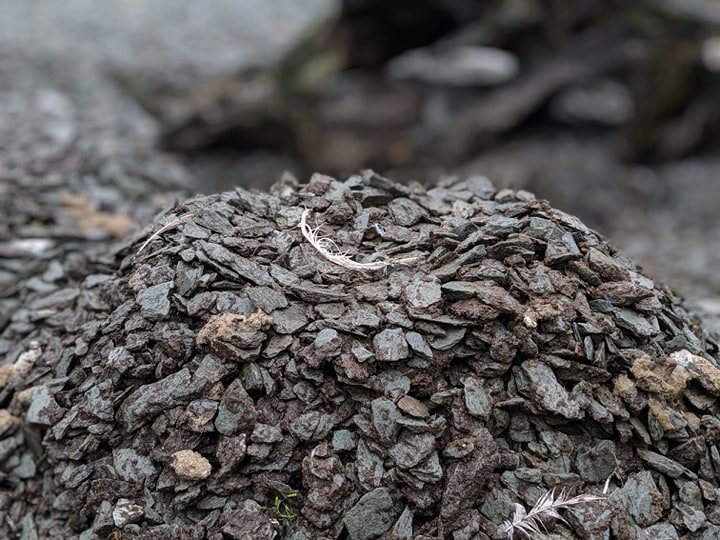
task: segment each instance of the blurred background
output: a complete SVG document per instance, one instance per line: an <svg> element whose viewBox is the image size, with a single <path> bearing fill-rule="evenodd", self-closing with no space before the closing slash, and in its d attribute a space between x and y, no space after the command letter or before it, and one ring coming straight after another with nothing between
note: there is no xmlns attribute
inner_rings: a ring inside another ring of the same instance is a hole
<svg viewBox="0 0 720 540"><path fill-rule="evenodd" d="M0 259L0 286L17 287L13 262L20 240L101 242L145 225L162 205L193 192L210 193L239 186L267 189L287 169L304 181L314 170L340 178L369 166L394 179L431 183L446 175L486 175L500 187L530 190L593 226L656 279L668 283L717 330L720 311L720 1L714 0L339 0L217 0L208 3L161 0L0 0Z"/></svg>

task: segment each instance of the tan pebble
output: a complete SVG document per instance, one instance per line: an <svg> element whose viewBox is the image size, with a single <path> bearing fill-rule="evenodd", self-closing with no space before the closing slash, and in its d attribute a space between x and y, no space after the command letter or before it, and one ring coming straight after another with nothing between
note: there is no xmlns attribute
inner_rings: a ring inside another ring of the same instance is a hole
<svg viewBox="0 0 720 540"><path fill-rule="evenodd" d="M12 414L6 409L0 409L0 433L4 434L20 424L20 419Z"/></svg>
<svg viewBox="0 0 720 540"><path fill-rule="evenodd" d="M213 315L205 325L200 330L197 335L196 340L197 345L211 344L215 341L230 341L235 333L240 332L248 332L266 330L270 328L274 323L273 318L259 310L247 317L243 315L231 313L224 313Z"/></svg>
<svg viewBox="0 0 720 540"><path fill-rule="evenodd" d="M192 450L181 450L172 454L171 466L177 475L181 478L188 480L201 480L207 478L211 473L212 467L208 460L199 453Z"/></svg>
<svg viewBox="0 0 720 540"><path fill-rule="evenodd" d="M41 386L35 386L28 388L24 389L17 394L17 400L20 405L25 406L29 404L32 398L32 394Z"/></svg>
<svg viewBox="0 0 720 540"><path fill-rule="evenodd" d="M15 370L14 365L2 365L0 368L0 388L5 387L15 375Z"/></svg>
<svg viewBox="0 0 720 540"><path fill-rule="evenodd" d="M14 366L16 374L21 377L26 375L35 364L42 354L42 349L37 341L34 340L29 343L27 350L20 355Z"/></svg>

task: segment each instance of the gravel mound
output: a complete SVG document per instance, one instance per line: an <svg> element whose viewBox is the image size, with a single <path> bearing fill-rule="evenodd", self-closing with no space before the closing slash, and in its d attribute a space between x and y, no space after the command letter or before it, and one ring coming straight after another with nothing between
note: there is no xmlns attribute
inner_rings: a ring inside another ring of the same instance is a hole
<svg viewBox="0 0 720 540"><path fill-rule="evenodd" d="M561 512L566 521L546 519L543 524L559 538L673 538L709 540L720 536L720 437L718 348L666 289L652 282L577 219L522 191L496 190L486 178L450 179L433 188L396 184L369 171L341 182L318 174L302 187L289 177L266 194L241 190L191 199L158 218L149 242L130 245L116 258L117 271L88 275L81 284L37 292L14 313L1 338L24 345L2 368L0 426L0 530L5 537L308 539L470 539L507 538L502 522L511 519L518 503L528 510L548 491L604 496ZM304 220L321 249L372 268L344 269L312 246L298 226Z"/></svg>

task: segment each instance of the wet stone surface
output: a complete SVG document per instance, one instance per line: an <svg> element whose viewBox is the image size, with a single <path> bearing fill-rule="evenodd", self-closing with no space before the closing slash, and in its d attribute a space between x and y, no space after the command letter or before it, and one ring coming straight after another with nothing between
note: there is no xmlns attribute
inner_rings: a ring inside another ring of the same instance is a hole
<svg viewBox="0 0 720 540"><path fill-rule="evenodd" d="M546 523L556 538L679 538L714 538L720 526L720 374L717 345L668 289L652 282L580 221L526 194L450 179L429 191L416 184L402 185L368 172L342 182L316 174L306 186L289 177L269 193L237 191L190 199L157 220L189 216L136 253L145 236L111 254L86 277L55 287L38 286L2 329L0 343L11 345L0 379L0 453L4 482L0 490L0 531L4 537L65 537L316 539L505 538L501 523L512 516L515 502L529 508L551 488L598 495L610 477L608 499L562 512L566 520ZM309 224L360 263L388 262L384 268L354 270L332 263L306 241L298 227L303 208L310 208ZM48 265L45 284L59 280L59 269Z"/></svg>

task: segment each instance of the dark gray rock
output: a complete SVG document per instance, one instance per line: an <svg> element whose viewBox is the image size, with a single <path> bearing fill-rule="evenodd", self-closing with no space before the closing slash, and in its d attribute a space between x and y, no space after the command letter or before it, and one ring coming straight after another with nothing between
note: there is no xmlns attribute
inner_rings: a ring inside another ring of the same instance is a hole
<svg viewBox="0 0 720 540"><path fill-rule="evenodd" d="M141 313L144 318L151 320L159 320L167 316L170 310L170 303L169 294L174 286L174 282L170 281L148 287L148 288L140 291L137 295L136 299L141 308Z"/></svg>
<svg viewBox="0 0 720 540"><path fill-rule="evenodd" d="M403 197L399 197L392 200L388 203L388 212L395 223L400 226L406 227L410 227L416 224L428 216L427 210L411 200Z"/></svg>
<svg viewBox="0 0 720 540"><path fill-rule="evenodd" d="M59 420L64 414L65 410L59 406L47 385L42 385L32 390L30 405L25 415L26 422L50 426Z"/></svg>
<svg viewBox="0 0 720 540"><path fill-rule="evenodd" d="M519 368L514 371L518 388L522 393L531 396L546 410L563 416L569 419L578 419L583 417L583 412L578 402L564 388L558 381L553 371L547 364L532 359L523 363Z"/></svg>
<svg viewBox="0 0 720 540"><path fill-rule="evenodd" d="M436 447L436 443L435 439L431 434L425 433L401 436L400 441L389 449L388 454L394 459L397 466L405 469L409 469L415 467L423 460L432 454Z"/></svg>
<svg viewBox="0 0 720 540"><path fill-rule="evenodd" d="M226 436L231 436L236 434L240 431L249 428L253 426L258 415L252 399L248 394L239 379L235 379L228 387L225 391L219 405L217 416L214 423L218 432Z"/></svg>
<svg viewBox="0 0 720 540"><path fill-rule="evenodd" d="M405 338L405 334L403 330L398 328L388 328L378 333L373 339L373 346L377 360L388 362L395 362L408 357L409 353L408 344Z"/></svg>
<svg viewBox="0 0 720 540"><path fill-rule="evenodd" d="M400 427L397 422L402 416L401 412L393 401L385 398L377 398L371 402L372 417L372 421L375 428L381 441L387 443L395 441Z"/></svg>
<svg viewBox="0 0 720 540"><path fill-rule="evenodd" d="M256 308L261 310L266 313L269 313L277 309L288 307L288 302L284 294L269 287L248 287L245 291L249 298Z"/></svg>
<svg viewBox="0 0 720 540"><path fill-rule="evenodd" d="M492 411L492 403L490 397L479 381L474 378L467 378L463 383L465 403L467 409L470 414L479 418L484 421L488 419Z"/></svg>
<svg viewBox="0 0 720 540"><path fill-rule="evenodd" d="M393 524L397 515L394 509L394 504L389 492L386 488L377 488L363 495L360 499L347 513L343 521L352 540L369 540L377 538L388 530Z"/></svg>
<svg viewBox="0 0 720 540"><path fill-rule="evenodd" d="M435 276L418 276L406 286L404 290L404 296L406 304L409 310L424 311L436 304L442 299L442 294L440 281Z"/></svg>
<svg viewBox="0 0 720 540"><path fill-rule="evenodd" d="M582 479L589 483L602 483L612 476L617 469L618 465L615 446L612 441L606 440L600 442L595 446L584 451L578 451L575 461L575 468Z"/></svg>
<svg viewBox="0 0 720 540"><path fill-rule="evenodd" d="M662 495L649 471L642 471L630 476L623 487L610 497L615 498L620 498L627 509L629 514L637 524L642 527L649 527L659 520L662 513Z"/></svg>
<svg viewBox="0 0 720 540"><path fill-rule="evenodd" d="M113 459L113 467L119 478L127 482L141 484L159 473L149 457L138 454L135 450L128 448L121 448L113 451L112 455Z"/></svg>

